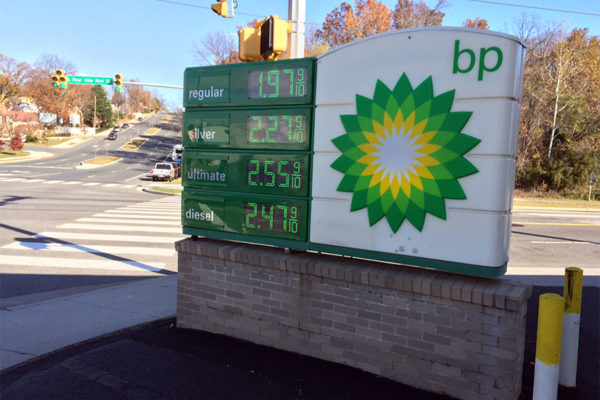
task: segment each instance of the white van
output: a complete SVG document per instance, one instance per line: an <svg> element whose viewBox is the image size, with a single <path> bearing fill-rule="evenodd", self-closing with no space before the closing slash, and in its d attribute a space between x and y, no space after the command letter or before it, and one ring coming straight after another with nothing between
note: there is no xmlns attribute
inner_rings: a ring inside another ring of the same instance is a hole
<svg viewBox="0 0 600 400"><path fill-rule="evenodd" d="M178 144L173 146L172 159L174 161L181 161L182 157L183 149L184 149L182 145Z"/></svg>

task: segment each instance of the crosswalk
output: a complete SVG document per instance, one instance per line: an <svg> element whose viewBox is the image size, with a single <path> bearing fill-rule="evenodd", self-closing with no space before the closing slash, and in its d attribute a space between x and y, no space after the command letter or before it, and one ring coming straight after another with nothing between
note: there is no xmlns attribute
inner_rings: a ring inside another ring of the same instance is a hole
<svg viewBox="0 0 600 400"><path fill-rule="evenodd" d="M0 246L0 273L41 274L112 275L142 276L161 275L177 272L177 259L174 242L183 238L180 221L180 198L176 196L166 196L159 199L107 210L60 225L49 231L41 232L32 236L19 238L13 242Z"/></svg>
<svg viewBox="0 0 600 400"><path fill-rule="evenodd" d="M37 183L47 185L80 185L86 187L95 187L118 188L122 188L126 189L131 188L135 188L139 185L135 184L109 183L95 182L72 181L64 180L60 180L42 179L36 178L16 177L9 175L0 175L0 182L8 182Z"/></svg>

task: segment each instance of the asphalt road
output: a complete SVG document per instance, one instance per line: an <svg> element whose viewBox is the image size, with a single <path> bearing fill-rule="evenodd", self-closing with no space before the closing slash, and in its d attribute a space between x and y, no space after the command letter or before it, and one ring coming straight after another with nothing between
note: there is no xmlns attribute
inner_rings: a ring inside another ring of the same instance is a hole
<svg viewBox="0 0 600 400"><path fill-rule="evenodd" d="M39 300L41 296L57 297L71 292L88 290L104 285L174 273L176 269L176 257L172 242L181 237L179 221L179 198L149 193L140 190L151 181L149 173L155 162L163 160L171 154L173 144L180 143L180 121L161 123L163 115L158 115L121 132L117 141L108 141L102 136L95 137L72 148L31 148L36 151L47 151L56 154L51 158L13 163L0 163L0 299L12 298L21 301ZM120 162L94 169L80 169L80 163L94 157L95 146L108 146L107 154L122 157ZM146 143L135 152L124 151L119 148L134 137L147 138ZM153 135L145 134L153 125L162 129Z"/></svg>
<svg viewBox="0 0 600 400"><path fill-rule="evenodd" d="M80 181L90 180L102 182L125 183L123 182L137 183L149 180L148 174L155 163L163 160L171 155L172 146L181 142L180 130L182 121L174 116L168 123L161 123L164 115L157 114L126 129L119 132L117 140L108 140L105 135L99 135L92 138L71 148L60 148L40 146L26 146L25 150L41 151L53 153L54 157L28 162L22 162L7 164L0 164L0 174L10 173L14 175L34 178ZM81 169L81 162L103 155L121 157L120 162L95 169ZM121 147L137 136L147 140L137 151L122 151ZM156 134L146 134L153 127L161 128Z"/></svg>
<svg viewBox="0 0 600 400"><path fill-rule="evenodd" d="M567 267L578 267L584 269L584 284L588 286L600 286L600 210L558 209L528 209L518 208L513 210L510 251L510 256L507 275L512 276L540 285L563 285L564 270Z"/></svg>

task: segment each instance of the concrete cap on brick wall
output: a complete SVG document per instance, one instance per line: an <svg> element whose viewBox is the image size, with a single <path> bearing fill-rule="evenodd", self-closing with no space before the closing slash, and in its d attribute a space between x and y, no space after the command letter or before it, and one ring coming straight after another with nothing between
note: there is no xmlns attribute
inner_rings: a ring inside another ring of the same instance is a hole
<svg viewBox="0 0 600 400"><path fill-rule="evenodd" d="M307 252L294 252L286 253L280 248L256 245L250 247L246 244L202 238L187 238L175 243L176 251L184 253L222 259L227 261L281 270L300 274L304 274L352 283L360 283L371 286L397 291L401 291L458 301L513 311L518 311L519 305L531 296L532 288L530 284L499 278L483 278L449 273L380 262Z"/></svg>

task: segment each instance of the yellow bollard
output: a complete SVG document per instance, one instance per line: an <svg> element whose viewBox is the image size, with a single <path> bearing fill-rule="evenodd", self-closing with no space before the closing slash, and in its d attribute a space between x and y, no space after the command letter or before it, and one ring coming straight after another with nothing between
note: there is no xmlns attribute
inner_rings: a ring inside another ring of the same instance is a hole
<svg viewBox="0 0 600 400"><path fill-rule="evenodd" d="M564 305L564 298L558 294L548 293L540 295L539 305L535 368L534 377L533 400L543 400L556 399L557 395L561 345Z"/></svg>
<svg viewBox="0 0 600 400"><path fill-rule="evenodd" d="M565 301L563 323L563 327L560 368L559 377L559 384L568 388L575 388L576 384L580 324L581 305L582 301L583 270L575 267L570 267L565 269L564 297Z"/></svg>

